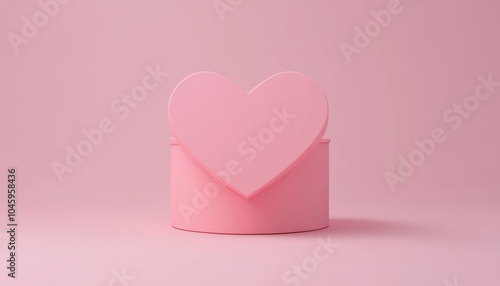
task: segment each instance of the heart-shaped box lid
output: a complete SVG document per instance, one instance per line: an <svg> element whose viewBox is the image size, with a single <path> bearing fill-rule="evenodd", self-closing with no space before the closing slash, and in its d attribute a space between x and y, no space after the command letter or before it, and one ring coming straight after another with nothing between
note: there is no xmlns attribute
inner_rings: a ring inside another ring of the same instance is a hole
<svg viewBox="0 0 500 286"><path fill-rule="evenodd" d="M287 173L311 152L321 140L327 127L328 115L328 105L326 96L321 87L309 77L296 72L283 72L271 76L248 93L242 90L230 80L216 73L210 72L199 72L189 76L180 82L173 92L169 104L169 117L171 129L179 144L193 160L217 180L244 197L249 198L261 191Z"/></svg>

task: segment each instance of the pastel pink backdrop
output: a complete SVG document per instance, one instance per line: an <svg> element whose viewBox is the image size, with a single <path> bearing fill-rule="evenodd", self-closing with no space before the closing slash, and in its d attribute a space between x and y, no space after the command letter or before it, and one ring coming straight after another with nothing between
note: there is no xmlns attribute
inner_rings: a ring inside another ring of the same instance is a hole
<svg viewBox="0 0 500 286"><path fill-rule="evenodd" d="M348 64L339 47L340 42L353 43L354 26L362 27L372 19L370 11L384 9L389 1L244 1L220 20L210 0L170 1L70 1L15 54L7 36L9 32L21 33L22 17L31 18L40 8L37 1L21 2L2 0L0 4L0 171L5 179L8 165L18 167L19 279L8 279L3 265L0 272L1 285L109 285L114 271L124 268L135 277L128 285L282 285L282 273L312 253L318 237L329 237L341 246L302 285L444 285L443 280L457 277L462 285L497 285L497 267L500 263L500 175L500 112L500 90L487 100L454 132L442 119L443 112L474 92L478 76L491 74L500 81L499 1L401 1L404 10ZM330 227L324 231L282 236L219 236L182 232L169 227L169 131L167 108L170 92L184 77L201 70L215 71L230 78L247 91L271 75L291 69L311 76L323 87L329 99L330 113L326 137L331 138ZM382 174L397 170L398 156L406 156L416 148L413 140L427 138L437 126L446 130L449 137L407 180L391 192ZM103 118L109 118L116 127L60 184L50 164L64 161L67 145L74 147L83 139L82 130L96 128ZM123 121L109 109L113 101L140 84L150 65L170 74ZM0 197L1 228L5 225L6 193ZM6 239L0 235L0 259L6 261Z"/></svg>

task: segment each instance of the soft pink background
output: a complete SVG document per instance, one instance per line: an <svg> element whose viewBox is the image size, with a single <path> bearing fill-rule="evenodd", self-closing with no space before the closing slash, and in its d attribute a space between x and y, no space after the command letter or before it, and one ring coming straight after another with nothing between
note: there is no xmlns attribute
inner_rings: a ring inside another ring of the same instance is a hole
<svg viewBox="0 0 500 286"><path fill-rule="evenodd" d="M461 286L497 285L500 260L500 111L500 89L454 132L441 118L444 111L474 92L478 76L491 74L500 81L500 3L496 1L402 1L403 10L367 47L348 64L338 45L343 41L353 44L354 28L371 20L370 11L384 9L389 1L308 1L302 0L244 1L220 20L210 0L168 1L74 0L60 7L59 13L15 54L7 37L8 32L20 33L23 18L41 10L36 1L0 0L0 177L5 181L8 166L17 166L19 174L18 280L7 279L4 262L0 263L1 285L109 285L114 271L124 269L136 278L127 285L282 285L281 274L312 253L318 237L330 237L341 247L301 285L443 285L457 277ZM331 114L326 136L331 138L331 227L322 231L291 235L261 236L225 236L180 232L169 227L169 135L167 108L170 93L181 79L199 70L210 70L226 75L247 91L274 73L290 69L307 74L319 82L328 94ZM414 140L428 137L436 126L445 129L450 137L394 192L390 192L382 173L397 170L397 158L415 149ZM83 137L81 130L96 128L101 119L110 118L117 128L59 184L50 164L64 161L66 145L75 146ZM170 74L123 122L110 109L111 102L140 83L148 64ZM6 182L0 182L0 231L6 223ZM0 259L5 262L7 252L5 235L0 235Z"/></svg>

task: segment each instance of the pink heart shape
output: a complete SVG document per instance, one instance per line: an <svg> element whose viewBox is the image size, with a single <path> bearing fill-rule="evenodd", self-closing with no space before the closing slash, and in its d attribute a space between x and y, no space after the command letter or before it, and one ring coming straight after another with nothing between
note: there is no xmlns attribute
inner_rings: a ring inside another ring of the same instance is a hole
<svg viewBox="0 0 500 286"><path fill-rule="evenodd" d="M184 79L173 91L169 104L169 116L171 129L180 145L192 159L210 173L213 177L244 197L249 198L267 187L289 171L312 151L322 138L327 125L328 107L326 96L320 86L307 76L294 72L283 72L270 77L247 94L227 78L213 72L198 72Z"/></svg>

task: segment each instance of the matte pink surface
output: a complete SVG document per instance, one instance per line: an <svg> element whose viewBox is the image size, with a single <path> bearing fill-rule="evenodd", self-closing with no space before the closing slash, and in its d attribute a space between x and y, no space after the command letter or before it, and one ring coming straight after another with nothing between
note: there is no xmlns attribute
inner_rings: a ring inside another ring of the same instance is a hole
<svg viewBox="0 0 500 286"><path fill-rule="evenodd" d="M327 227L329 223L329 140L323 140L299 163L283 176L258 194L248 199L241 196L217 181L189 157L175 140L171 140L171 222L172 226L180 229L214 233L253 234L285 233L315 230Z"/></svg>
<svg viewBox="0 0 500 286"><path fill-rule="evenodd" d="M174 136L186 153L216 179L225 184L231 189L246 198L250 198L279 179L309 155L321 139L327 127L328 107L326 97L320 86L310 78L297 72L283 72L268 78L247 94L225 77L211 72L198 72L184 79L173 91L169 104L169 121Z"/></svg>
<svg viewBox="0 0 500 286"><path fill-rule="evenodd" d="M374 18L369 12L385 9L389 1L316 1L266 0L244 1L220 19L210 0L160 1L86 0L69 2L15 54L6 34L22 32L23 17L30 18L41 9L37 1L0 1L0 178L5 178L7 166L19 167L19 278L13 281L6 276L7 237L0 235L0 285L123 286L112 273L123 269L135 277L127 286L160 285L270 285L283 285L282 274L313 254L319 238L329 237L340 246L300 285L385 286L450 286L456 276L461 286L499 285L500 255L500 111L500 89L496 89L455 131L443 118L443 113L474 93L480 74L500 81L499 0L458 1L401 0L402 11L348 63L338 45L342 42L353 43L355 26L361 29ZM170 136L167 108L170 94L182 79L199 70L210 70L225 75L247 92L266 78L281 71L294 70L306 74L323 87L329 103L328 127L324 136L333 139L330 148L330 227L311 233L259 236L216 235L178 231L170 227ZM398 170L398 156L407 157L416 147L414 140L427 138L436 127L445 129L448 140L437 146L435 152L392 192L383 177L384 172ZM66 146L74 147L85 138L81 129L96 129L103 118L109 118L116 128L70 173L65 173L60 184L52 168L53 161L65 162ZM111 111L111 103L141 84L148 65L170 74L134 108L130 107L128 116ZM0 179L0 229L6 225L5 181Z"/></svg>

